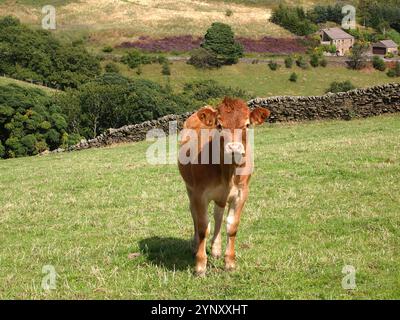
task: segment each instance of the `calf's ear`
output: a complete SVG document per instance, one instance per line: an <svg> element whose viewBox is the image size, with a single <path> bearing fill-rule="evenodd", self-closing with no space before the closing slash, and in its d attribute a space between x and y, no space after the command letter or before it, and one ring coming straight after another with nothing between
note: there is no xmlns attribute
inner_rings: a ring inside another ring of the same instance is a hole
<svg viewBox="0 0 400 320"><path fill-rule="evenodd" d="M268 118L270 114L270 112L268 109L260 107L258 107L251 112L250 117L250 121L252 124L259 125L264 123L266 118Z"/></svg>
<svg viewBox="0 0 400 320"><path fill-rule="evenodd" d="M209 106L208 106L201 108L197 113L197 115L201 122L205 125L209 127L212 127L216 125L217 115L217 111L211 107Z"/></svg>

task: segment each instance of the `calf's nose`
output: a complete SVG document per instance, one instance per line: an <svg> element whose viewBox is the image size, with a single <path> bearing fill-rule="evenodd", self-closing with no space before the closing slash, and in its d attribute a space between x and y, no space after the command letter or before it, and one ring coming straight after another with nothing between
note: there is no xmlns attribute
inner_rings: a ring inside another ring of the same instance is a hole
<svg viewBox="0 0 400 320"><path fill-rule="evenodd" d="M226 153L231 154L229 153L236 154L244 155L245 152L243 144L239 142L230 142L232 143L227 143L225 149Z"/></svg>

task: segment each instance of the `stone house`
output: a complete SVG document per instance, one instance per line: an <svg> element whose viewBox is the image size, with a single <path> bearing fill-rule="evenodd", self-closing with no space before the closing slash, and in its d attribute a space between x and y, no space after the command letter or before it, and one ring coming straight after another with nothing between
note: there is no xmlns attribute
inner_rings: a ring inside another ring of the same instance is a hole
<svg viewBox="0 0 400 320"><path fill-rule="evenodd" d="M333 28L329 28L320 30L321 45L335 45L337 50L335 55L342 56L349 52L353 46L356 38L339 28L335 27Z"/></svg>
<svg viewBox="0 0 400 320"><path fill-rule="evenodd" d="M385 55L389 53L396 55L399 53L398 48L398 46L394 41L390 40L382 40L372 45L372 53L375 54L381 55Z"/></svg>

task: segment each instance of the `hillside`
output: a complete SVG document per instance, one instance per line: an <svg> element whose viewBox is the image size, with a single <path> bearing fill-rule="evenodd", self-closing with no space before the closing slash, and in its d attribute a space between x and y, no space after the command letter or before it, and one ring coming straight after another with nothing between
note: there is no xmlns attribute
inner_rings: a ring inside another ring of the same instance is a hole
<svg viewBox="0 0 400 320"><path fill-rule="evenodd" d="M101 1L91 0L83 0L79 1L59 1L51 2L57 7L57 35L77 39L84 36L89 37L93 43L102 43L115 44L134 39L139 36L146 35L157 37L182 34L203 35L209 25L216 20L230 24L239 36L256 37L265 35L286 37L291 35L288 31L268 21L271 13L271 7L275 6L278 1L258 1L262 6L254 6L254 1L234 1L224 2L220 1L182 0L124 0L105 0ZM4 0L0 2L0 16L11 12L25 23L40 27L42 14L41 7L49 2L44 1ZM233 15L229 17L225 14L228 9L232 11Z"/></svg>
<svg viewBox="0 0 400 320"><path fill-rule="evenodd" d="M369 68L361 71L349 69L343 66L339 67L333 66L329 66L325 68L310 68L306 70L295 67L289 69L282 67L276 71L271 71L266 64L259 64L241 63L231 66L224 66L223 68L214 70L198 70L189 65L184 62L174 62L171 66L171 70L170 83L174 89L180 91L186 83L197 80L212 79L217 81L222 85L242 88L254 96L297 95L323 95L333 81L344 81L349 80L357 87L364 87L393 82L400 82L400 78L390 78L385 73ZM156 64L148 65L142 67L142 74L138 76L135 70L131 70L127 66L120 64L121 73L126 76L134 78L142 78L151 80L166 85L166 78L161 73L161 66ZM292 72L296 72L299 77L297 83L290 82L289 78ZM280 62L282 66L284 62Z"/></svg>
<svg viewBox="0 0 400 320"><path fill-rule="evenodd" d="M43 90L49 93L53 93L58 92L58 90L43 86L30 83L29 82L21 81L14 79L0 76L0 85L4 85L13 84L24 87L35 88Z"/></svg>
<svg viewBox="0 0 400 320"><path fill-rule="evenodd" d="M398 276L400 272L398 251L400 220L398 212L400 195L399 114L346 122L336 121L266 125L256 130L256 168L238 236L238 272L223 273L223 261L210 259L209 273L205 279L194 278L191 273L192 257L189 247L192 225L183 184L176 167L167 165L151 166L146 163L145 154L149 144L145 142L108 148L39 157L13 159L0 161L0 241L1 245L0 299L50 299L57 298L98 299L102 298L137 299L235 299L399 299ZM57 289L46 293L41 289L42 267L51 264L57 273ZM356 267L356 290L342 290L342 269L346 264Z"/></svg>

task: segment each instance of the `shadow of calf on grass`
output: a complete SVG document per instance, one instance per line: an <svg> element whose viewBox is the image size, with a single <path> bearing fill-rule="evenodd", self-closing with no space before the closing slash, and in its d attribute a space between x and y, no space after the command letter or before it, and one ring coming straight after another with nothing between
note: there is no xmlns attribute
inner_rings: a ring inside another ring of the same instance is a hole
<svg viewBox="0 0 400 320"><path fill-rule="evenodd" d="M139 243L141 253L146 257L148 261L162 267L164 267L170 270L185 270L189 267L193 267L193 256L191 250L191 241L187 240L170 237L152 237L141 240Z"/></svg>

